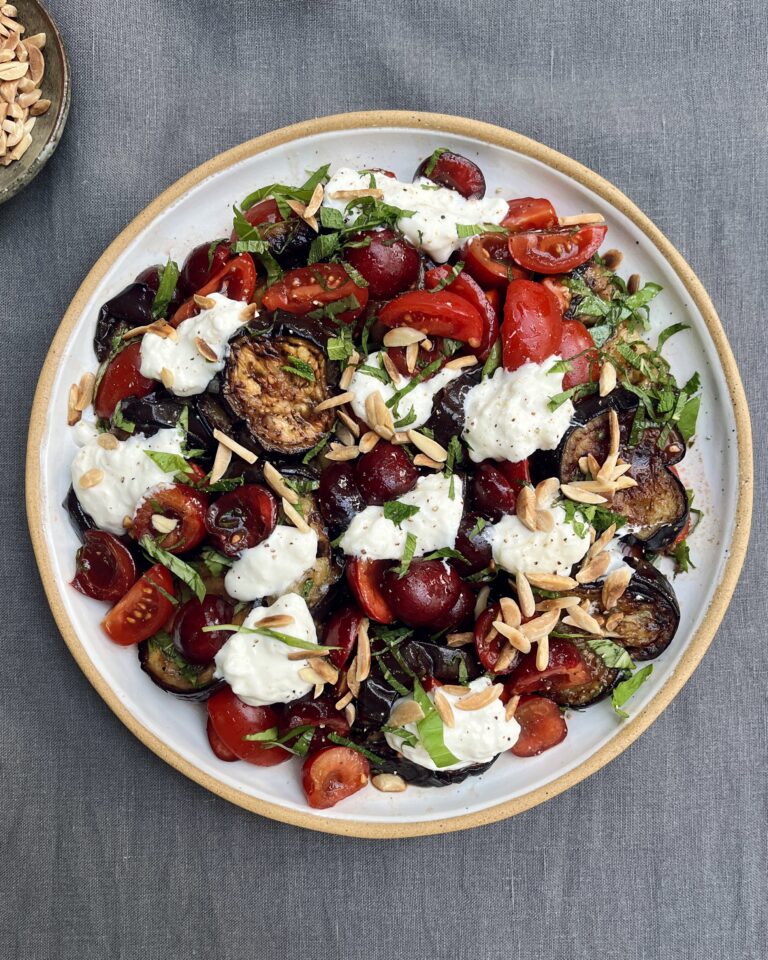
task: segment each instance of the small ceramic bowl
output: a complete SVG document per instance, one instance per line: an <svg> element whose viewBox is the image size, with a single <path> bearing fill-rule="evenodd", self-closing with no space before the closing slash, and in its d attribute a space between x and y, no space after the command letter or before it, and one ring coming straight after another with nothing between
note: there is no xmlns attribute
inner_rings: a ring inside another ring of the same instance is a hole
<svg viewBox="0 0 768 960"><path fill-rule="evenodd" d="M25 36L30 36L42 32L46 33L46 44L43 53L45 60L45 72L41 86L42 97L51 101L51 105L47 112L39 117L32 131L32 143L20 159L5 167L0 166L0 204L8 200L31 182L40 171L58 146L67 119L71 97L70 71L62 40L57 28L45 7L37 0L13 0L18 12L16 19L26 27Z"/></svg>

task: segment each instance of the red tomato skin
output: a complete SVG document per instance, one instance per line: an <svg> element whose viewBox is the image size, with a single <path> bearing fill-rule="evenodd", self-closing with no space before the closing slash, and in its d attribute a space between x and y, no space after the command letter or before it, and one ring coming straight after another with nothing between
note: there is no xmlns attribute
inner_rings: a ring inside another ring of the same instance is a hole
<svg viewBox="0 0 768 960"><path fill-rule="evenodd" d="M576 357L572 362L571 370L566 372L563 379L563 389L566 390L578 385L590 382L596 382L599 378L599 354L588 330L584 324L576 320L570 319L563 321L559 354L563 360L567 360Z"/></svg>
<svg viewBox="0 0 768 960"><path fill-rule="evenodd" d="M347 324L360 316L367 304L369 295L368 288L358 286L341 264L327 264L319 263L309 267L297 268L286 273L282 279L268 288L265 293L262 301L265 308L271 311L279 309L295 315L301 316L353 295L360 306L343 312L336 318ZM317 277L322 278L322 284Z"/></svg>
<svg viewBox="0 0 768 960"><path fill-rule="evenodd" d="M510 255L506 235L498 233L480 234L471 239L464 249L462 255L465 262L465 271L484 288L489 287L505 290L511 279L527 278L531 275L514 262Z"/></svg>
<svg viewBox="0 0 768 960"><path fill-rule="evenodd" d="M462 297L475 307L483 318L483 331L476 355L480 362L485 362L498 335L499 328L498 313L486 294L477 282L466 272L462 271L455 280L443 288ZM427 271L425 275L425 284L428 289L433 289L451 273L451 268L445 264Z"/></svg>
<svg viewBox="0 0 768 960"><path fill-rule="evenodd" d="M351 748L331 745L312 753L305 759L302 772L302 783L309 806L315 809L327 809L363 788L368 783L370 771L369 763L361 754Z"/></svg>
<svg viewBox="0 0 768 960"><path fill-rule="evenodd" d="M175 591L171 574L162 564L156 564L137 581L126 594L108 613L102 623L103 630L113 642L125 646L136 644L152 636L167 623L174 611L175 605L169 597L175 597Z"/></svg>
<svg viewBox="0 0 768 960"><path fill-rule="evenodd" d="M506 691L510 696L545 691L556 685L569 686L589 682L591 675L574 643L565 639L550 637L550 656L548 666L544 671L538 671L535 664L536 650L524 656L507 682Z"/></svg>
<svg viewBox="0 0 768 960"><path fill-rule="evenodd" d="M515 713L515 718L521 726L521 732L518 740L511 749L512 754L521 757L537 756L563 741L568 731L566 722L557 704L548 698L537 696L522 696Z"/></svg>
<svg viewBox="0 0 768 960"><path fill-rule="evenodd" d="M478 348L482 340L484 321L478 309L463 297L444 291L427 292L423 291L412 291L404 294L389 302L380 312L379 319L384 326L394 328L401 326L411 326L429 335L447 337L467 343L474 349Z"/></svg>
<svg viewBox="0 0 768 960"><path fill-rule="evenodd" d="M548 357L556 354L560 344L562 329L562 314L556 297L541 284L529 280L520 279L510 282L506 296L502 327L503 367L511 371L528 362L540 363Z"/></svg>
<svg viewBox="0 0 768 960"><path fill-rule="evenodd" d="M558 223L557 215L550 201L544 198L536 198L527 197L508 200L509 211L507 216L502 222L502 226L514 232L549 229L556 227Z"/></svg>
<svg viewBox="0 0 768 960"><path fill-rule="evenodd" d="M226 762L233 762L239 760L238 756L230 750L216 732L209 716L206 723L206 732L211 750L219 760Z"/></svg>
<svg viewBox="0 0 768 960"><path fill-rule="evenodd" d="M251 254L244 253L233 258L200 289L196 293L201 296L208 296L215 292L223 292L230 299L251 303L255 292L257 280L257 271ZM192 298L188 298L170 318L171 325L177 327L185 320L197 315L201 311Z"/></svg>
<svg viewBox="0 0 768 960"><path fill-rule="evenodd" d="M208 715L215 732L227 748L240 759L258 766L270 766L285 762L291 755L280 747L268 747L256 741L248 741L243 738L249 734L262 732L278 725L278 713L270 706L250 706L238 698L229 687L225 686L210 697L207 703Z"/></svg>
<svg viewBox="0 0 768 960"><path fill-rule="evenodd" d="M598 249L606 235L607 229L606 224L590 224L577 229L567 229L545 232L529 232L511 235L508 240L508 245L511 256L520 266L535 273L544 274L559 274L568 272L589 260Z"/></svg>
<svg viewBox="0 0 768 960"><path fill-rule="evenodd" d="M97 417L107 419L111 417L118 403L130 396L140 398L147 395L157 386L157 382L141 375L140 339L137 339L120 351L108 364L99 384L94 402L94 409Z"/></svg>
<svg viewBox="0 0 768 960"><path fill-rule="evenodd" d="M396 618L395 614L386 598L383 586L383 575L392 564L385 560L367 560L363 558L355 557L348 561L346 569L347 581L352 592L365 613L370 619L380 623L393 623Z"/></svg>
<svg viewBox="0 0 768 960"><path fill-rule="evenodd" d="M178 554L191 550L200 544L206 535L205 519L208 506L208 496L186 484L176 483L161 488L142 501L136 513L130 532L132 537L138 541L145 535L149 535L164 549L171 553ZM168 534L160 534L152 526L152 517L159 512L171 519L176 519L178 523L176 528Z"/></svg>
<svg viewBox="0 0 768 960"><path fill-rule="evenodd" d="M134 560L129 550L114 535L98 530L87 530L84 534L84 544L77 552L76 562L77 572L70 584L82 594L93 599L114 603L124 596L135 581L137 576Z"/></svg>

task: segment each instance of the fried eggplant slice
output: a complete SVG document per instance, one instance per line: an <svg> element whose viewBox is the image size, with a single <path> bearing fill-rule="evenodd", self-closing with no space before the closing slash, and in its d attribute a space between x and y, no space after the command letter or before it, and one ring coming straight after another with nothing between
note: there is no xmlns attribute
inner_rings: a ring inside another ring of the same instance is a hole
<svg viewBox="0 0 768 960"><path fill-rule="evenodd" d="M138 653L141 668L157 686L181 699L196 701L203 701L208 699L214 691L223 685L224 680L214 678L215 666L214 662L204 666L199 666L188 663L176 650L169 638L153 637L139 644Z"/></svg>
<svg viewBox="0 0 768 960"><path fill-rule="evenodd" d="M223 394L234 415L244 421L251 435L266 451L289 455L301 454L311 449L330 431L335 417L333 409L315 413L315 407L328 396L326 358L319 347L305 339L294 336L280 336L273 338L244 336L233 342L224 375Z"/></svg>

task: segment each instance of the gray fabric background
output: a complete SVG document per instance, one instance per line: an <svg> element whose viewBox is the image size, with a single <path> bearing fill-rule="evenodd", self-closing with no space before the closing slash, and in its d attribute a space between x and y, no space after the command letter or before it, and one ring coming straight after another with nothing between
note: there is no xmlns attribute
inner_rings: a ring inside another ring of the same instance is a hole
<svg viewBox="0 0 768 960"><path fill-rule="evenodd" d="M766 595L759 576L765 572L766 427L764 278L767 174L766 6L758 0L640 0L599 4L579 0L419 2L196 0L48 0L68 46L75 83L72 113L59 151L33 186L0 210L2 377L3 695L0 701L0 788L2 792L0 956L11 958L277 958L545 960L764 958L768 952L766 860ZM211 155L277 126L316 115L363 108L415 108L473 116L518 130L572 156L609 178L639 204L692 263L719 308L750 394L758 464L754 549L718 638L686 689L640 741L607 768L558 798L508 822L467 833L386 844L316 835L254 817L210 795L161 763L120 725L80 673L54 628L36 572L23 513L23 450L32 391L49 341L71 296L102 249L158 192Z"/></svg>

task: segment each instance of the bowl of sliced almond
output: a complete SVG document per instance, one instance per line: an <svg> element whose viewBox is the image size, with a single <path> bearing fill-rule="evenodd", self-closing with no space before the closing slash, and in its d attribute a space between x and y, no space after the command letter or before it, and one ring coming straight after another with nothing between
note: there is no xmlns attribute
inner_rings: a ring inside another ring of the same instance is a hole
<svg viewBox="0 0 768 960"><path fill-rule="evenodd" d="M9 199L34 179L58 146L67 117L70 101L70 79L68 62L59 32L44 6L36 0L18 0L17 4L0 2L0 204Z"/></svg>

